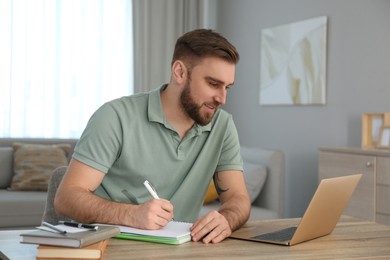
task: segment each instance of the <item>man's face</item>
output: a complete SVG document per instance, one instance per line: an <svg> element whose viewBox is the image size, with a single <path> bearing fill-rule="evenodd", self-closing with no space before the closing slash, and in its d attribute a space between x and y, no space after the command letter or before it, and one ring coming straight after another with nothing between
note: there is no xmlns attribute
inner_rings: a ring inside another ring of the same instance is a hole
<svg viewBox="0 0 390 260"><path fill-rule="evenodd" d="M198 64L194 66L183 88L180 99L182 107L188 116L198 124L203 126L209 124L215 113L220 106L225 104L226 100L227 90L233 85L234 81L235 65L227 62L219 58L210 57L204 59Z"/></svg>

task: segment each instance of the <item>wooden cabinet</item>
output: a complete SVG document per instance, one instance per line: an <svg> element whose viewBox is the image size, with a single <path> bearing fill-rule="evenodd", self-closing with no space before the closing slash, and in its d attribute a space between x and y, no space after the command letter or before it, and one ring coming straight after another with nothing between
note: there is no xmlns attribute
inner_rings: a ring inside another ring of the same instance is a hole
<svg viewBox="0 0 390 260"><path fill-rule="evenodd" d="M319 179L362 173L363 175L344 213L344 214L385 224L390 224L390 152L383 150L368 150L357 148L320 148L319 155Z"/></svg>

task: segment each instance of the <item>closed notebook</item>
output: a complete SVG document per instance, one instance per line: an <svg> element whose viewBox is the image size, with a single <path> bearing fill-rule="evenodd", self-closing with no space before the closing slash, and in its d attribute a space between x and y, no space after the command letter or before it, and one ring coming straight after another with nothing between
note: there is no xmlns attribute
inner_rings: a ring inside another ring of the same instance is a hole
<svg viewBox="0 0 390 260"><path fill-rule="evenodd" d="M191 241L190 228L192 225L192 223L188 223L175 221L171 221L164 227L160 229L156 230L147 230L139 229L131 227L123 226L119 226L121 233L115 238L136 240L151 242L169 244L182 244Z"/></svg>
<svg viewBox="0 0 390 260"><path fill-rule="evenodd" d="M37 255L37 259L101 259L108 244L108 239L101 241L82 248L73 248L57 246L53 246L39 245L37 249L38 251Z"/></svg>
<svg viewBox="0 0 390 260"><path fill-rule="evenodd" d="M115 236L119 234L120 232L119 228L115 226L99 226L97 231L84 230L79 232L69 232L70 228L62 225L58 225L56 226L69 231L65 234L43 230L38 230L27 233L20 234L22 238L21 241L23 243L34 244L59 246L79 248L87 246L98 242Z"/></svg>

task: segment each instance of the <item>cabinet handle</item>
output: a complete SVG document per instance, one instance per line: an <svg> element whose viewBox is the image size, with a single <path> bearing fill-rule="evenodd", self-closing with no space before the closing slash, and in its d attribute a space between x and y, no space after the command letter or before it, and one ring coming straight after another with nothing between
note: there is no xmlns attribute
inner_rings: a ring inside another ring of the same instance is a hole
<svg viewBox="0 0 390 260"><path fill-rule="evenodd" d="M366 162L366 167L369 168L373 166L373 163L369 161Z"/></svg>

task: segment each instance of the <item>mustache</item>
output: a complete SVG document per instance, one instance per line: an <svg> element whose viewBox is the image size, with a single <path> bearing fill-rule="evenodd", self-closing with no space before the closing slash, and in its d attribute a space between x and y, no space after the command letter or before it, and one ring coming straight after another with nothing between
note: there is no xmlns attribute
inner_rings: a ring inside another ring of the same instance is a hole
<svg viewBox="0 0 390 260"><path fill-rule="evenodd" d="M205 105L212 106L216 108L219 108L221 105L219 102L216 101L212 102L204 103Z"/></svg>

